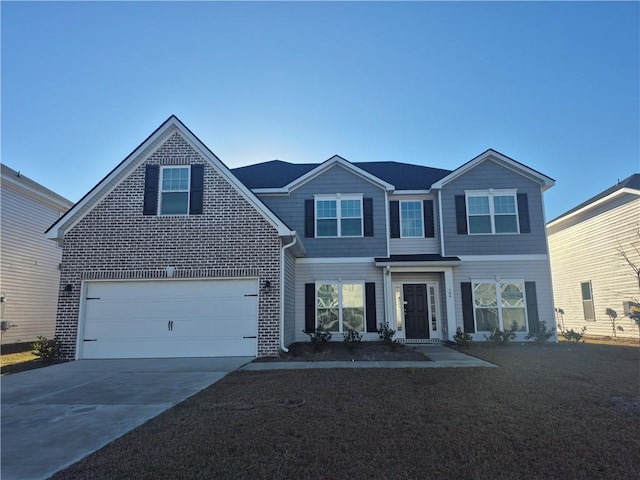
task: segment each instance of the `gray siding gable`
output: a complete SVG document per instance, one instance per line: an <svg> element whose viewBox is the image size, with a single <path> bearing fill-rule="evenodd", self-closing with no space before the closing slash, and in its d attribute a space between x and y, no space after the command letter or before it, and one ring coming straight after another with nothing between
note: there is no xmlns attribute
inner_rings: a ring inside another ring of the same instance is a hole
<svg viewBox="0 0 640 480"><path fill-rule="evenodd" d="M483 255L546 254L547 250L542 192L541 184L491 159L487 159L446 184L441 191L444 242L446 255ZM464 195L465 190L481 190L490 188L497 189L517 189L517 193L527 193L531 233L503 235L465 235L456 233L455 195Z"/></svg>
<svg viewBox="0 0 640 480"><path fill-rule="evenodd" d="M380 187L339 165L334 165L328 169L292 191L287 195L258 195L261 201L292 229L298 232L301 237L304 233L304 226L305 215L304 206L305 200L314 199L314 195L357 194L362 194L364 198L372 198L373 202L374 226L374 236L358 238L304 238L303 242L308 257L338 257L342 256L353 257L373 257L387 254L386 214L385 191Z"/></svg>

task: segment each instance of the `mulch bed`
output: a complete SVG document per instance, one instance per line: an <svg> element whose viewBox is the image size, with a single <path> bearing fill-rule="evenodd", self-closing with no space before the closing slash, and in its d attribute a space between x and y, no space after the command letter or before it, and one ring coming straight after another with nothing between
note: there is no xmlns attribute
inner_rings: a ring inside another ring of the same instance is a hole
<svg viewBox="0 0 640 480"><path fill-rule="evenodd" d="M254 362L272 362L276 361L295 362L353 361L430 361L429 358L408 345L398 344L394 350L380 342L363 342L350 352L342 342L331 342L318 352L310 342L290 344L288 353L283 353L278 357L257 358Z"/></svg>
<svg viewBox="0 0 640 480"><path fill-rule="evenodd" d="M408 479L608 479L623 480L640 478L640 441L639 382L640 348L581 344L537 345L515 345L503 347L473 346L467 352L496 364L500 368L377 369L319 369L233 372L220 381L54 476L55 480L134 479Z"/></svg>

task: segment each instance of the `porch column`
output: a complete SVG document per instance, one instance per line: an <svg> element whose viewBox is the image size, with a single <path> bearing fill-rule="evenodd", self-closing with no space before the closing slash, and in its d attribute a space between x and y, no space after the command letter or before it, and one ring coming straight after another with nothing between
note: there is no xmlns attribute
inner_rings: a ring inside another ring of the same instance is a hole
<svg viewBox="0 0 640 480"><path fill-rule="evenodd" d="M455 288L454 284L452 267L444 267L444 274L445 292L447 315L447 319L448 331L447 336L448 340L452 341L456 330L455 294Z"/></svg>

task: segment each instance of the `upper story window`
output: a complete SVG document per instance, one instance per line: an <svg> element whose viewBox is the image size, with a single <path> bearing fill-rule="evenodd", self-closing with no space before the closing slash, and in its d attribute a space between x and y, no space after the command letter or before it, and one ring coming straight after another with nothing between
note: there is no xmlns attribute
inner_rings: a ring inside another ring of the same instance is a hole
<svg viewBox="0 0 640 480"><path fill-rule="evenodd" d="M315 199L316 221L316 237L359 237L363 236L363 218L362 197L340 195L329 197L318 197Z"/></svg>
<svg viewBox="0 0 640 480"><path fill-rule="evenodd" d="M414 201L400 201L400 234L401 238L409 238L424 237L423 218L423 202L418 200Z"/></svg>
<svg viewBox="0 0 640 480"><path fill-rule="evenodd" d="M165 167L161 167L160 198L160 207L159 211L161 215L185 215L189 213L189 189L190 169L188 166L184 167Z"/></svg>
<svg viewBox="0 0 640 480"><path fill-rule="evenodd" d="M520 233L519 228L517 198L515 190L491 190L484 191L466 191L468 234L515 234Z"/></svg>
<svg viewBox="0 0 640 480"><path fill-rule="evenodd" d="M160 215L203 215L204 195L204 164L195 164L188 166L183 165L163 166L148 164L145 168L144 197L143 204L143 215L153 216Z"/></svg>

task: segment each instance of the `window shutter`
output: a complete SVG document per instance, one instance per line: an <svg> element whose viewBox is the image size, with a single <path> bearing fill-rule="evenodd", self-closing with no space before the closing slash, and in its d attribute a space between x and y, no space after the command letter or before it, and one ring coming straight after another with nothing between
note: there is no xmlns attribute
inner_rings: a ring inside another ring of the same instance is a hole
<svg viewBox="0 0 640 480"><path fill-rule="evenodd" d="M305 202L305 238L313 238L315 235L315 222L314 209L315 207L313 199L306 199Z"/></svg>
<svg viewBox="0 0 640 480"><path fill-rule="evenodd" d="M375 282L366 282L365 285L365 295L366 317L366 332L377 332L376 302L375 289Z"/></svg>
<svg viewBox="0 0 640 480"><path fill-rule="evenodd" d="M471 282L461 282L461 289L462 307L463 317L464 333L475 333L472 290Z"/></svg>
<svg viewBox="0 0 640 480"><path fill-rule="evenodd" d="M430 238L435 237L435 230L433 208L433 200L424 200L423 203L424 230L424 236Z"/></svg>
<svg viewBox="0 0 640 480"><path fill-rule="evenodd" d="M373 237L374 233L373 216L373 198L363 198L363 212L364 234L365 237Z"/></svg>
<svg viewBox="0 0 640 480"><path fill-rule="evenodd" d="M518 212L519 221L520 233L531 233L530 226L529 214L528 203L528 199L527 194L517 194Z"/></svg>
<svg viewBox="0 0 640 480"><path fill-rule="evenodd" d="M400 238L400 230L399 205L399 201L390 201L390 238Z"/></svg>
<svg viewBox="0 0 640 480"><path fill-rule="evenodd" d="M190 201L189 214L193 215L202 214L203 212L204 177L204 165L192 165L191 170Z"/></svg>
<svg viewBox="0 0 640 480"><path fill-rule="evenodd" d="M529 332L534 333L538 332L539 328L539 315L538 310L536 290L536 286L535 282L525 282L525 289L526 301L527 315L529 327Z"/></svg>
<svg viewBox="0 0 640 480"><path fill-rule="evenodd" d="M315 324L316 322L316 303L315 294L316 288L314 283L306 283L305 286L305 332L310 333L315 332L316 328Z"/></svg>
<svg viewBox="0 0 640 480"><path fill-rule="evenodd" d="M467 219L466 204L465 195L455 195L456 221L457 234L467 234Z"/></svg>
<svg viewBox="0 0 640 480"><path fill-rule="evenodd" d="M160 169L159 165L146 165L144 194L143 215L157 215L158 211L158 199L159 177Z"/></svg>

